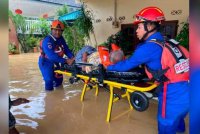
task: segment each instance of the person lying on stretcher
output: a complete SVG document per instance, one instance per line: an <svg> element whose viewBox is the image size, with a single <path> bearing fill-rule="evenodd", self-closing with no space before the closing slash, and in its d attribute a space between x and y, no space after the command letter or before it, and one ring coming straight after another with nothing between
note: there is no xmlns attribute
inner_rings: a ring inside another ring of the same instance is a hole
<svg viewBox="0 0 200 134"><path fill-rule="evenodd" d="M97 67L99 64L103 64L105 66L111 65L117 63L117 62L122 60L125 59L124 56L124 54L120 47L119 47L115 44L111 44L111 50L110 50L106 47L101 45L97 48L98 50L91 46L86 46L81 49L77 54L75 60L76 63L80 63L81 62L85 63L89 63L93 65L92 67L90 66L82 66L82 70L87 72L88 73L92 71L93 70L97 69Z"/></svg>

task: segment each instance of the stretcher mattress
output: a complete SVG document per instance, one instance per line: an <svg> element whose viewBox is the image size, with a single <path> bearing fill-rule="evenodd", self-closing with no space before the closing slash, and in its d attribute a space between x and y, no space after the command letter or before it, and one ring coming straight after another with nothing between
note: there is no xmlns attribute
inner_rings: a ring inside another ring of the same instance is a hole
<svg viewBox="0 0 200 134"><path fill-rule="evenodd" d="M82 71L81 66L93 66L92 64L78 63L71 65L63 64L61 67L61 71L65 71L70 72L74 75L71 76L74 76L78 74L87 76L91 77L95 77L98 78L99 82L102 82L104 80L109 80L114 82L118 82L126 84L129 84L137 82L147 82L148 80L148 78L146 74L145 73L144 68L138 67L130 71L126 72L108 71L107 71L102 67L104 66L100 64L96 70L93 70L89 73L84 72L86 71Z"/></svg>

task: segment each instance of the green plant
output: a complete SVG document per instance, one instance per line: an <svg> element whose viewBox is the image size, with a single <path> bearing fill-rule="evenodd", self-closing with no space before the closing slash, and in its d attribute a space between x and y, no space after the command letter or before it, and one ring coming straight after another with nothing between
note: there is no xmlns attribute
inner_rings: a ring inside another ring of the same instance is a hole
<svg viewBox="0 0 200 134"><path fill-rule="evenodd" d="M66 27L63 33L64 38L65 38L70 49L75 53L76 53L81 49L84 44L85 40L84 42L84 36L77 32L76 28L73 26L69 27L68 25L67 29Z"/></svg>
<svg viewBox="0 0 200 134"><path fill-rule="evenodd" d="M36 28L40 28L42 34L42 38L43 38L50 33L50 26L48 22L45 18L40 18L38 23L34 24L34 27ZM34 30L35 30L36 29L34 29Z"/></svg>
<svg viewBox="0 0 200 134"><path fill-rule="evenodd" d="M176 40L180 42L180 44L189 50L189 22L182 22L181 24L183 25L179 33L176 37Z"/></svg>
<svg viewBox="0 0 200 134"><path fill-rule="evenodd" d="M39 38L37 38L32 36L28 38L26 42L26 44L28 47L28 51L32 50L34 48L32 47L36 47L38 44L37 45Z"/></svg>
<svg viewBox="0 0 200 134"><path fill-rule="evenodd" d="M15 44L13 43L9 43L8 45L8 49L9 53L14 54L18 53L17 52L17 49Z"/></svg>
<svg viewBox="0 0 200 134"><path fill-rule="evenodd" d="M71 25L68 23L64 21L63 22L65 25L65 30L63 31L63 35L66 40L69 47L74 53L78 52L82 47L84 44L84 35L79 32L78 31L76 25ZM57 11L57 15L60 16L61 16L68 13L68 8L65 4L63 7L58 10Z"/></svg>
<svg viewBox="0 0 200 134"><path fill-rule="evenodd" d="M92 24L93 17L93 13L89 10L85 8L87 7L83 4L80 10L80 14L76 20L75 20L74 24L77 31L79 33L84 36L84 38L90 41L90 34L91 32L94 36L95 42L96 40L96 36L95 38L93 23Z"/></svg>
<svg viewBox="0 0 200 134"><path fill-rule="evenodd" d="M24 17L18 14L14 15L11 11L9 11L9 15L11 18L15 26L16 30L21 30L21 32L16 32L18 40L21 46L22 51L25 53L29 52L29 46L27 44L28 37L29 39L32 35L34 29L31 29L30 33L27 33L26 28L26 22Z"/></svg>
<svg viewBox="0 0 200 134"><path fill-rule="evenodd" d="M62 7L58 9L56 13L58 15L56 16L61 16L68 13L69 11L68 6L67 5L63 5Z"/></svg>
<svg viewBox="0 0 200 134"><path fill-rule="evenodd" d="M132 48L131 49L132 45L132 44L129 43L128 40L127 36L121 31L117 32L117 33L110 36L108 38L106 43L109 48L111 44L114 43L120 46L122 50L126 53L130 51Z"/></svg>

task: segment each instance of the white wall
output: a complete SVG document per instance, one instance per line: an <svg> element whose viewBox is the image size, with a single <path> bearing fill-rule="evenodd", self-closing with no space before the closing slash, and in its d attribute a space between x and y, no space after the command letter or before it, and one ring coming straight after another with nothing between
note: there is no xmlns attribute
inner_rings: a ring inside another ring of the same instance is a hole
<svg viewBox="0 0 200 134"><path fill-rule="evenodd" d="M177 1L171 0L116 0L117 2L117 19L121 16L125 16L125 20L119 23L121 24L125 24L132 23L134 20L133 16L139 11L143 8L149 6L156 6L162 9L165 14L166 20L179 20L179 23L187 21L189 14L189 0L175 0ZM110 35L115 33L120 30L120 25L119 28L113 28L112 23L112 21L107 21L105 20L111 16L114 18L114 0L85 0L85 4L86 4L88 9L92 10L95 20L99 19L102 21L98 23L97 24L94 20L93 26L94 24L94 30L97 40L97 44L104 43ZM180 14L173 15L170 13L174 10L180 10L183 12ZM95 42L92 35L92 43L94 46ZM179 32L180 28L180 26L178 30Z"/></svg>

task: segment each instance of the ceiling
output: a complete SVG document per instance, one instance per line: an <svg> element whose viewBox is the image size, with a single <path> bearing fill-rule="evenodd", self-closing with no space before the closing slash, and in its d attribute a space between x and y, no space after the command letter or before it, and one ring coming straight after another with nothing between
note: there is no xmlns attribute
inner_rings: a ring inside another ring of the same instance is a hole
<svg viewBox="0 0 200 134"><path fill-rule="evenodd" d="M53 16L55 15L57 10L65 4L68 5L68 4L64 2L73 1L75 0L9 0L9 10L11 10L14 14L16 9L21 9L22 11L22 15L28 17L41 17L45 14L48 14L48 16ZM72 4L71 2L70 4ZM74 5L73 6L74 8Z"/></svg>

